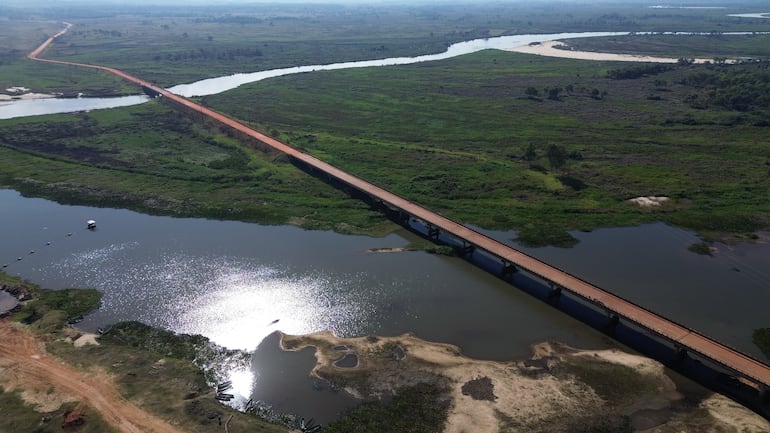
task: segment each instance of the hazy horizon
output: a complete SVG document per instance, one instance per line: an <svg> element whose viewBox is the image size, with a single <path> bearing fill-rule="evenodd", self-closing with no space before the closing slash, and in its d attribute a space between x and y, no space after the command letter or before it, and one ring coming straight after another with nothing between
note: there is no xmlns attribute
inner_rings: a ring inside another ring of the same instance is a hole
<svg viewBox="0 0 770 433"><path fill-rule="evenodd" d="M404 0L136 0L129 2L125 0L35 0L31 1L19 0L6 0L3 6L24 7L39 7L49 5L88 5L92 4L103 5L122 5L129 6L144 5L148 6L163 5L192 5L209 6L243 4L347 4L355 5L378 4L412 5L423 4L458 4L481 3L486 5L519 3L523 4L542 3L580 4L585 2L578 0L511 0L507 1L463 0L418 0L414 1ZM754 0L735 1L725 0L679 0L674 2L668 1L644 0L595 0L590 4L636 4L652 6L663 6L680 7L685 6L732 7L753 5L762 6L767 6L766 1Z"/></svg>

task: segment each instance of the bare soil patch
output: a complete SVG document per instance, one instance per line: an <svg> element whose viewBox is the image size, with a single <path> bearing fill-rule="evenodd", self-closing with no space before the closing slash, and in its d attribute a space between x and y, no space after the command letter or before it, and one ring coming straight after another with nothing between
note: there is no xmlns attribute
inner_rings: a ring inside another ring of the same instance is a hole
<svg viewBox="0 0 770 433"><path fill-rule="evenodd" d="M105 420L120 432L131 433L182 433L179 429L149 413L121 397L113 380L108 374L100 371L79 371L52 358L45 350L42 343L32 333L20 326L7 320L0 320L0 384L9 391L17 389L25 390L21 396L41 411L46 411L67 401L81 401L101 413Z"/></svg>

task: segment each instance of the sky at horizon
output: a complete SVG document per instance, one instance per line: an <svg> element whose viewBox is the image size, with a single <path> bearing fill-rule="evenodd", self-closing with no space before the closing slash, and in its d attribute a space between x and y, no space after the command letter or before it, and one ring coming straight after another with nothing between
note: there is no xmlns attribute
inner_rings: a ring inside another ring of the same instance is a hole
<svg viewBox="0 0 770 433"><path fill-rule="evenodd" d="M112 5L166 5L170 4L191 5L224 5L258 3L275 4L300 4L304 3L347 4L403 4L407 5L424 4L461 3L482 3L486 4L503 3L507 4L514 3L569 3L576 4L585 3L581 0L446 0L134 0L130 1L122 0L4 0L4 6L18 6L34 7L44 5L78 5L89 4ZM742 5L755 4L765 6L766 2L759 0L745 0L738 2L731 0L678 0L673 2L650 0L593 0L591 4L647 4L651 7L660 6L680 7L685 6L721 6L725 7L736 6L736 2Z"/></svg>

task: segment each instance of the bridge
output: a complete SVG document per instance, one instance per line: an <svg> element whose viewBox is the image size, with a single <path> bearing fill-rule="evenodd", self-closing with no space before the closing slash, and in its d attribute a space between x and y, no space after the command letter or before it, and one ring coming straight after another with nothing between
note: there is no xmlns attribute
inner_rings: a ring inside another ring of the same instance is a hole
<svg viewBox="0 0 770 433"><path fill-rule="evenodd" d="M755 389L763 396L770 385L770 366L687 327L659 315L626 299L622 298L463 225L301 151L265 134L255 130L240 122L115 68L40 58L39 56L55 38L65 33L69 26L47 40L27 56L32 60L83 67L107 71L142 87L146 93L160 96L180 107L211 119L274 150L288 155L295 163L299 163L358 193L405 221L417 220L427 228L428 236L437 239L441 235L450 237L461 244L467 253L478 251L499 260L502 274L524 271L550 284L553 297L569 295L607 313L612 324L616 325L622 321L631 324L664 341L680 355L693 354Z"/></svg>

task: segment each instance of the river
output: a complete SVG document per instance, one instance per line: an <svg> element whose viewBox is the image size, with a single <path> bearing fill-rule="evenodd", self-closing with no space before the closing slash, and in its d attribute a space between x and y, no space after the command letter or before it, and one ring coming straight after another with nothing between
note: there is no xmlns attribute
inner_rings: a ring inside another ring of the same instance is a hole
<svg viewBox="0 0 770 433"><path fill-rule="evenodd" d="M242 85L280 76L318 71L403 65L447 59L488 49L509 50L518 47L526 46L531 43L580 38L626 35L630 32L583 32L579 33L527 34L478 39L452 44L442 53L408 57L403 57L300 66L247 73L240 73L220 77L204 79L197 82L172 86L168 90L185 97L213 95L234 89ZM48 98L0 101L0 120L37 115L74 112L108 108L114 108L140 104L150 99L142 94L122 97L94 98L85 97L75 98ZM636 32L636 34L667 34L690 35L704 33L673 32ZM724 35L744 35L763 32L729 32ZM622 61L621 57L614 60Z"/></svg>
<svg viewBox="0 0 770 433"><path fill-rule="evenodd" d="M469 356L497 360L528 356L530 344L551 339L586 348L601 348L612 344L601 334L462 260L420 252L372 253L369 249L404 247L415 236L403 230L381 238L343 235L324 231L308 231L289 226L264 226L229 221L151 216L126 210L62 205L47 200L21 197L16 191L0 190L0 239L4 239L0 259L6 271L50 288L95 287L104 293L103 306L80 323L81 328L92 331L120 320L138 320L179 332L202 334L225 347L257 351L251 371L231 371L238 394L275 403L277 409L300 412L318 408L312 415L321 420L331 419L333 414L352 403L340 394L318 391L306 374L313 363L311 352L282 354L270 334L278 329L295 335L328 329L341 336L395 335L410 331L423 339L459 345ZM753 355L762 357L750 340L753 328L770 326L765 307L770 304L770 244L719 246L714 258L690 253L686 247L698 240L694 234L662 224L650 224L639 227L603 229L590 233L573 233L581 242L573 248L522 248L511 241L515 233L491 231L487 233L585 279ZM97 230L86 230L85 220L96 219Z"/></svg>
<svg viewBox="0 0 770 433"><path fill-rule="evenodd" d="M211 95L230 90L242 85L274 77L315 71L402 65L446 59L489 49L507 49L531 43L557 39L621 35L629 32L587 32L583 33L530 34L479 39L452 44L442 53L410 57L402 57L360 61L344 62L320 65L308 65L248 73L242 73L201 80L193 83L177 85L169 88L170 91L186 97ZM10 101L0 101L0 120L34 115L64 113L106 108L113 108L143 103L149 98L138 95L129 97L91 98L86 97L65 99L50 98Z"/></svg>

